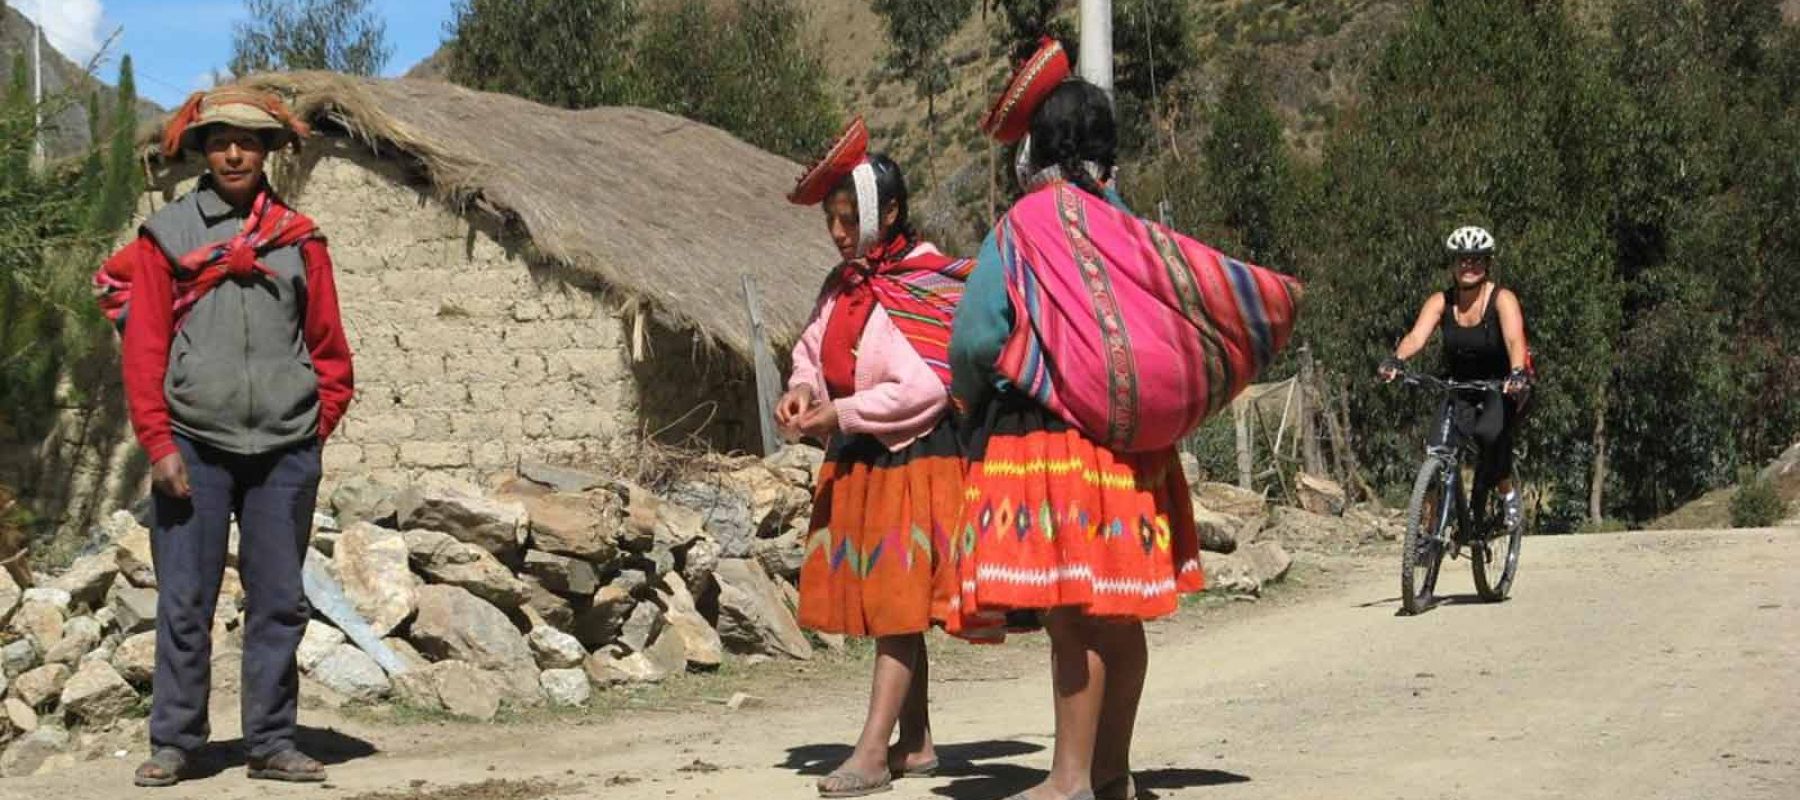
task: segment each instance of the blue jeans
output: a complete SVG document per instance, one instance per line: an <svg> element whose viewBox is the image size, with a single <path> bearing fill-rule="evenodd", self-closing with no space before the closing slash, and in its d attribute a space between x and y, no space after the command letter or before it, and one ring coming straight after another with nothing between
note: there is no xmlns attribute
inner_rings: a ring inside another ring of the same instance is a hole
<svg viewBox="0 0 1800 800"><path fill-rule="evenodd" d="M153 747L175 747L191 752L208 742L212 623L225 567L231 518L240 521L239 568L245 593L246 623L242 662L242 730L249 757L266 758L294 746L299 682L296 654L311 612L300 580L322 471L318 442L251 456L228 453L177 435L176 442L189 474L191 498L177 499L154 493L153 556L159 591L156 626L156 659L149 731Z"/></svg>

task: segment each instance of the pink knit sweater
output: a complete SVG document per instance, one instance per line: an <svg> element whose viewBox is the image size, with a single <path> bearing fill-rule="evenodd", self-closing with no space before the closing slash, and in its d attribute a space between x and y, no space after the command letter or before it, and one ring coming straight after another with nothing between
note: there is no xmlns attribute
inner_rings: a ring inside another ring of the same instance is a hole
<svg viewBox="0 0 1800 800"><path fill-rule="evenodd" d="M931 430L949 407L947 388L896 327L885 310L877 304L859 341L855 372L855 393L834 401L842 430L850 434L872 434L892 451L901 450ZM810 388L816 400L823 401L828 395L822 374L820 354L826 323L836 302L836 296L823 298L793 351L793 373L788 383L789 388Z"/></svg>

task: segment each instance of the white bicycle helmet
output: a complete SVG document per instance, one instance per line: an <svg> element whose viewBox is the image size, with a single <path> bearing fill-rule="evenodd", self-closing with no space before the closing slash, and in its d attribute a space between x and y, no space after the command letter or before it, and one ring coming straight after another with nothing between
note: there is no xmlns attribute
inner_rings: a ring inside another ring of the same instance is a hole
<svg viewBox="0 0 1800 800"><path fill-rule="evenodd" d="M1457 229L1450 234L1446 241L1446 247L1454 257L1471 255L1484 256L1492 255L1495 250L1495 239L1486 229L1476 226L1466 226Z"/></svg>

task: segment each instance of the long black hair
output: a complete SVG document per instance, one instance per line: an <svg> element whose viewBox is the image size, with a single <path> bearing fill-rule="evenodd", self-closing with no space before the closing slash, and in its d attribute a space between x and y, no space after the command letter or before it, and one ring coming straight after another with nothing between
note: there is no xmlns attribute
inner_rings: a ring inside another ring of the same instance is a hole
<svg viewBox="0 0 1800 800"><path fill-rule="evenodd" d="M1055 88L1034 113L1030 123L1030 146L1029 161L1035 170L1057 165L1068 181L1095 196L1103 196L1099 180L1086 169L1084 162L1098 163L1109 175L1117 163L1118 131L1111 100L1102 89L1080 78L1072 78Z"/></svg>
<svg viewBox="0 0 1800 800"><path fill-rule="evenodd" d="M913 236L914 232L909 215L909 191L903 174L898 164L882 152L869 155L868 160L874 172L877 194L878 214L883 214L890 203L896 206L896 217L894 223L881 232L880 241L884 244L898 236ZM855 197L854 177L846 176L832 192L849 192Z"/></svg>

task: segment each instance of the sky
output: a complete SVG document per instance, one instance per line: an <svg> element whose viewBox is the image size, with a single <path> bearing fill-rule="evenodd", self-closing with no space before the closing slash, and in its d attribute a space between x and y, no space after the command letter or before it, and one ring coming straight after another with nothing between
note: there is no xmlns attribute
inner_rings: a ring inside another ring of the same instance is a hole
<svg viewBox="0 0 1800 800"><path fill-rule="evenodd" d="M243 0L3 0L35 21L41 17L48 43L77 63L85 63L110 42L99 67L99 77L108 83L115 82L120 55L131 54L139 94L169 108L179 105L191 91L210 86L213 70L224 71L230 57L233 24L246 19ZM387 38L394 51L385 70L390 75L400 75L436 50L443 39L444 26L451 16L453 0L372 0L373 8L387 20Z"/></svg>

